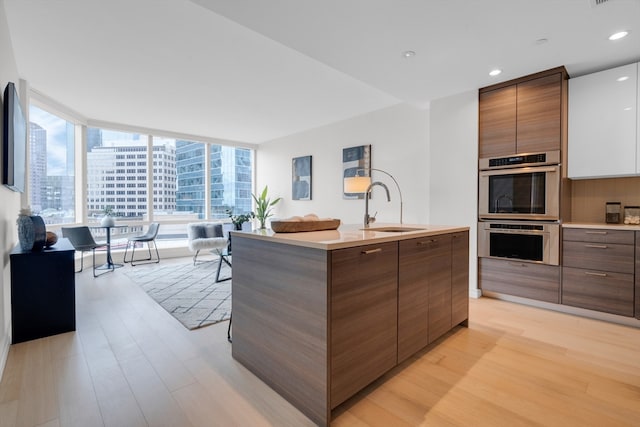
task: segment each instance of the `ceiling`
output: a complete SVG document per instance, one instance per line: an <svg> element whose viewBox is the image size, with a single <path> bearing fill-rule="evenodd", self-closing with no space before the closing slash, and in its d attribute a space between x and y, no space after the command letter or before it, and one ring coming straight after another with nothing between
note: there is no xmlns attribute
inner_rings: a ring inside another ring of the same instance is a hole
<svg viewBox="0 0 640 427"><path fill-rule="evenodd" d="M425 109L433 100L565 64L571 77L640 60L640 0L233 0L3 0L19 74L35 90L90 119L248 143L260 143L404 102ZM611 43L606 37L621 29L632 31L628 37ZM488 72L495 67L505 70L499 77L489 77ZM407 49L417 53L409 59L402 56Z"/></svg>

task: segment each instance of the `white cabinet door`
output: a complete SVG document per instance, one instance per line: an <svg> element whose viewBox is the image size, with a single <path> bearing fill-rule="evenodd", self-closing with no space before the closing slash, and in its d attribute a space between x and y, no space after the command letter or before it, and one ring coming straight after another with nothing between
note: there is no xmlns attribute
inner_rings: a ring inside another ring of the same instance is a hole
<svg viewBox="0 0 640 427"><path fill-rule="evenodd" d="M638 174L636 146L637 142L637 133L638 63L628 65L587 75L569 80L569 95L568 174L569 178L580 178L626 176Z"/></svg>

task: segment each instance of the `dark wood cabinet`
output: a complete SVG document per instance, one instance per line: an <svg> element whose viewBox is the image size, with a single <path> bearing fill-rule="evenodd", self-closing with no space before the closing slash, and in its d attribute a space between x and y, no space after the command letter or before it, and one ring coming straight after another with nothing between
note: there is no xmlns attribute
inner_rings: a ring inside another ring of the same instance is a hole
<svg viewBox="0 0 640 427"><path fill-rule="evenodd" d="M635 297L635 306L634 311L636 319L640 319L640 232L636 232L635 235Z"/></svg>
<svg viewBox="0 0 640 427"><path fill-rule="evenodd" d="M460 232L452 234L452 255L451 259L452 285L452 327L468 320L469 295L469 232Z"/></svg>
<svg viewBox="0 0 640 427"><path fill-rule="evenodd" d="M323 248L327 243L305 239L314 233L277 234L266 236L234 231L233 357L259 377L319 425L329 425L332 410L387 372L425 347L432 341L468 319L468 232L466 228L443 227L446 231L422 237L386 234L367 238L358 246ZM346 242L363 233L345 227Z"/></svg>
<svg viewBox="0 0 640 427"><path fill-rule="evenodd" d="M517 119L516 152L521 153L552 151L561 149L561 141L562 73L557 73L550 75L517 84Z"/></svg>
<svg viewBox="0 0 640 427"><path fill-rule="evenodd" d="M505 155L514 154L516 149L516 120L517 98L516 85L505 87L479 93L479 158L495 157Z"/></svg>
<svg viewBox="0 0 640 427"><path fill-rule="evenodd" d="M76 330L75 295L74 249L67 239L61 238L55 245L48 249L40 251L22 251L19 244L14 248L10 255L11 282L12 344Z"/></svg>
<svg viewBox="0 0 640 427"><path fill-rule="evenodd" d="M556 266L505 260L485 258L479 258L479 279L481 290L505 294L554 303L560 303L560 267Z"/></svg>
<svg viewBox="0 0 640 427"><path fill-rule="evenodd" d="M358 247L334 250L331 254L331 324L330 328L331 344L331 408L335 407L386 372L397 364L398 256L398 242L391 242Z"/></svg>
<svg viewBox="0 0 640 427"><path fill-rule="evenodd" d="M566 126L567 73L563 66L481 89L479 93L479 157L484 158L526 153L561 150L565 138L563 130Z"/></svg>
<svg viewBox="0 0 640 427"><path fill-rule="evenodd" d="M428 341L431 343L451 329L452 325L451 311L452 301L451 274L452 258L452 240L451 235L441 235L428 239L423 243L429 247L425 261L427 267L428 275L428 286L429 290L428 297Z"/></svg>
<svg viewBox="0 0 640 427"><path fill-rule="evenodd" d="M412 239L399 242L398 296L398 362L400 363L428 344L428 309L429 305L428 268L425 259L429 250L429 246L421 243L425 239Z"/></svg>
<svg viewBox="0 0 640 427"><path fill-rule="evenodd" d="M468 302L469 288L468 275L469 263L468 259L469 237L468 231L431 237L399 241L398 290L398 363L403 361L450 330L454 326L466 321L468 317Z"/></svg>
<svg viewBox="0 0 640 427"><path fill-rule="evenodd" d="M626 316L634 316L634 289L635 285L634 274L636 269L635 248L635 231L576 228L564 228L563 233L563 259L562 304Z"/></svg>

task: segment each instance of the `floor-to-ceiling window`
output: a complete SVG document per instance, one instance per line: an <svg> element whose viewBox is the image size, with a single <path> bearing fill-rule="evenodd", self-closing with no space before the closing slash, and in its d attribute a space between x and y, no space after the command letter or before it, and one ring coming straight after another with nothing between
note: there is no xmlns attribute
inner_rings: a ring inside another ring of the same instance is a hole
<svg viewBox="0 0 640 427"><path fill-rule="evenodd" d="M159 237L174 238L185 233L184 223L210 219L227 219L230 211L236 213L250 212L252 208L253 153L251 149L233 147L188 140L115 131L91 127L87 129L86 160L87 217L96 221L108 207L115 211L116 220L130 225L136 221L163 223Z"/></svg>
<svg viewBox="0 0 640 427"><path fill-rule="evenodd" d="M75 124L37 106L31 105L29 109L29 160L28 191L29 203L33 213L42 217L46 224L76 223L75 190Z"/></svg>

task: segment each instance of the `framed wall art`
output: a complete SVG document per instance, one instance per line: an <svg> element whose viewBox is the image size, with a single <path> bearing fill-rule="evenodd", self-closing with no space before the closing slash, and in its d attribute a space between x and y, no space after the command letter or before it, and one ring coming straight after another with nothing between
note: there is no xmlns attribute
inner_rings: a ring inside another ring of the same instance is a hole
<svg viewBox="0 0 640 427"><path fill-rule="evenodd" d="M345 178L356 176L370 176L371 158L371 145L363 145L361 146L351 147L343 149L343 182ZM343 191L343 199L364 199L364 193L348 193Z"/></svg>
<svg viewBox="0 0 640 427"><path fill-rule="evenodd" d="M312 196L311 190L312 188L312 156L303 156L292 159L292 200L311 200Z"/></svg>

